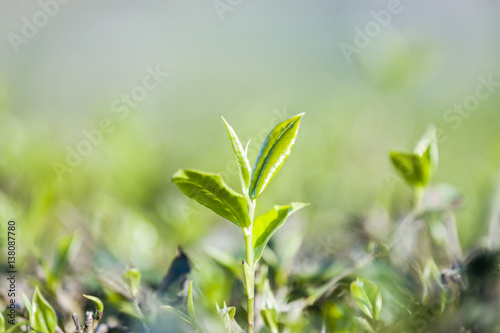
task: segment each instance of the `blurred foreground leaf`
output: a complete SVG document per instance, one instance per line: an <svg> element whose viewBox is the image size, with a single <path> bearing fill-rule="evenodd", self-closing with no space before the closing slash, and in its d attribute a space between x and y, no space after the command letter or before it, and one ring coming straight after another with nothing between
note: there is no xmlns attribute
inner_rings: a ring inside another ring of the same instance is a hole
<svg viewBox="0 0 500 333"><path fill-rule="evenodd" d="M382 305L382 300L380 292L378 287L372 282L368 280L359 278L351 283L351 294L354 299L363 312L371 319L379 320L379 316L381 311Z"/></svg>
<svg viewBox="0 0 500 333"><path fill-rule="evenodd" d="M32 306L31 310L30 323L33 328L38 331L46 333L56 333L57 317L56 313L53 308L43 296L39 290L36 286L32 301Z"/></svg>

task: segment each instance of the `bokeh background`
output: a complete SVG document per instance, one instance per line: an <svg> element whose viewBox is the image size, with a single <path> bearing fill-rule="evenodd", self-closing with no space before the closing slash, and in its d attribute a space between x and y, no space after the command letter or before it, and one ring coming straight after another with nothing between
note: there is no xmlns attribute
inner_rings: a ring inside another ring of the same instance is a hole
<svg viewBox="0 0 500 333"><path fill-rule="evenodd" d="M18 222L19 266L29 271L36 260L34 253L51 256L57 240L78 230L84 242L75 262L87 270L137 267L153 281L161 279L179 244L190 252L203 251L208 245L236 253L243 247L239 230L209 211L190 203L169 180L176 169L189 167L220 173L233 188L238 188L238 178L232 162L233 157L220 115L225 117L245 143L251 138L250 157L254 162L261 141L274 124L300 112L306 112L292 156L261 197L258 212L265 212L272 204L299 201L312 203L290 222L290 229L305 234L305 250L326 241L334 251L341 251L356 241L348 229L352 220L383 207L395 217L411 205L412 191L396 176L388 157L389 150L411 150L430 122L438 127L440 155L439 169L432 182L452 184L464 194L465 205L457 214L458 234L465 250L480 244L488 233L488 223L500 165L500 42L499 1L400 1L398 13L376 31L365 46L347 58L342 50L343 42L354 46L357 31L376 21L373 12L387 10L390 1L162 1L71 1L67 3L19 0L0 3L0 215L3 222L12 217ZM169 74L124 116L112 106L143 83L149 69ZM111 119L114 128L95 143L77 165L62 170L55 166L66 165L67 156L87 139L84 132L95 130L104 118ZM455 104L470 100L483 79L495 81L488 96L469 112L452 111ZM49 2L53 15L44 22L42 13ZM42 23L34 32L25 25L36 20ZM284 237L287 231L279 230L277 237Z"/></svg>

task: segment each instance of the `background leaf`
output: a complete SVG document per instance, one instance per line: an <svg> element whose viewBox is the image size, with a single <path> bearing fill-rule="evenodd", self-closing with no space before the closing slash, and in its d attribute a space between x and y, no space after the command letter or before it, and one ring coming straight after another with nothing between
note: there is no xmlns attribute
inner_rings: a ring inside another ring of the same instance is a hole
<svg viewBox="0 0 500 333"><path fill-rule="evenodd" d="M298 132L300 121L304 113L301 113L279 124L270 131L261 146L260 151L253 169L249 193L251 199L255 199L267 186L271 179L274 177L290 154Z"/></svg>
<svg viewBox="0 0 500 333"><path fill-rule="evenodd" d="M5 333L5 319L2 313L0 311L0 333Z"/></svg>
<svg viewBox="0 0 500 333"><path fill-rule="evenodd" d="M429 179L429 167L430 169L429 159L427 154L425 154L421 157L416 154L411 153L399 152L391 152L390 157L392 163L399 173L410 185L417 186L427 186Z"/></svg>
<svg viewBox="0 0 500 333"><path fill-rule="evenodd" d="M278 327L279 315L280 315L277 303L274 296L267 278L263 284L262 301L261 314L264 322L266 326L270 329L272 333L278 333Z"/></svg>
<svg viewBox="0 0 500 333"><path fill-rule="evenodd" d="M266 245L271 237L276 231L277 229L281 227L288 217L297 211L308 205L304 203L294 203L284 206L274 206L271 210L255 219L253 227L253 244L255 259L256 263L259 260Z"/></svg>
<svg viewBox="0 0 500 333"><path fill-rule="evenodd" d="M187 308L188 314L191 320L195 325L197 322L194 306L193 296L192 293L192 289L193 281L190 281L188 291L187 304Z"/></svg>
<svg viewBox="0 0 500 333"><path fill-rule="evenodd" d="M232 127L227 123L225 119L221 116L224 123L230 139L233 150L234 155L236 160L243 191L245 193L250 185L251 175L250 177L251 169L250 164L247 157L246 152L243 148L241 143L238 137Z"/></svg>
<svg viewBox="0 0 500 333"><path fill-rule="evenodd" d="M247 202L244 196L235 192L224 183L219 174L207 173L196 170L188 169L181 169L173 175L172 180L184 194L212 210L219 215L227 219L242 228L250 225L250 220L248 216L248 207Z"/></svg>
<svg viewBox="0 0 500 333"><path fill-rule="evenodd" d="M351 283L351 294L354 299L360 308L368 317L372 319L379 320L379 316L382 306L382 300L380 292L378 287L372 282L368 280L359 278Z"/></svg>
<svg viewBox="0 0 500 333"><path fill-rule="evenodd" d="M32 306L31 310L30 323L33 328L38 331L46 333L56 333L57 317L56 313L53 308L43 296L39 290L36 286L32 300Z"/></svg>
<svg viewBox="0 0 500 333"><path fill-rule="evenodd" d="M437 143L436 127L432 124L428 126L426 131L414 148L414 153L422 157L425 153L429 153L429 159L432 169L436 170L438 165L439 155Z"/></svg>
<svg viewBox="0 0 500 333"><path fill-rule="evenodd" d="M234 318L236 313L236 308L234 307L227 307L226 302L224 302L223 306L221 309L217 303L216 304L217 311L224 324L227 333L244 333L244 331L238 324L235 320Z"/></svg>
<svg viewBox="0 0 500 333"><path fill-rule="evenodd" d="M162 305L161 308L168 311L176 316L187 323L192 326L193 325L190 318L185 314L181 311L171 306L167 305Z"/></svg>
<svg viewBox="0 0 500 333"><path fill-rule="evenodd" d="M126 285L130 292L133 297L137 297L139 295L140 291L141 278L141 274L139 270L134 268L127 271L122 274L122 279L123 281Z"/></svg>
<svg viewBox="0 0 500 333"><path fill-rule="evenodd" d="M410 185L423 187L428 185L433 173L437 169L438 161L438 151L436 133L436 129L434 125L430 125L415 147L413 153L399 152L391 152L390 157L393 164L400 174Z"/></svg>

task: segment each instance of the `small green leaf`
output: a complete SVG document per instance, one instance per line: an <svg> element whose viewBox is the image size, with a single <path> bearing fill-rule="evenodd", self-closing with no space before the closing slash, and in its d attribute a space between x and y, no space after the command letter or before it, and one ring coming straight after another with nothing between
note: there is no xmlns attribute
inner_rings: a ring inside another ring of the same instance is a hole
<svg viewBox="0 0 500 333"><path fill-rule="evenodd" d="M5 333L23 332L25 331L21 330L21 326L28 325L29 323L29 321L21 321L23 322L18 322L14 325L10 326Z"/></svg>
<svg viewBox="0 0 500 333"><path fill-rule="evenodd" d="M394 166L406 182L413 186L424 186L428 184L429 178L429 164L428 159L426 154L424 157L420 157L416 154L401 152L391 152L390 157L392 162Z"/></svg>
<svg viewBox="0 0 500 333"><path fill-rule="evenodd" d="M268 278L266 279L263 284L262 301L261 314L265 324L271 331L273 333L278 333L278 325L279 317L280 313L279 312L277 303L271 289Z"/></svg>
<svg viewBox="0 0 500 333"><path fill-rule="evenodd" d="M139 270L134 268L127 271L122 274L122 279L123 281L126 285L129 291L133 297L137 297L139 295L140 291L141 278L141 274Z"/></svg>
<svg viewBox="0 0 500 333"><path fill-rule="evenodd" d="M418 155L418 156L422 156L427 153L429 154L429 160L432 170L436 170L438 165L439 155L437 143L437 139L436 128L433 124L430 124L426 131L417 144L414 149L414 153Z"/></svg>
<svg viewBox="0 0 500 333"><path fill-rule="evenodd" d="M196 317L194 306L193 298L192 293L192 287L193 281L190 281L188 291L187 306L188 314L193 324L197 322Z"/></svg>
<svg viewBox="0 0 500 333"><path fill-rule="evenodd" d="M298 132L300 121L304 113L301 113L279 124L274 128L270 132L265 139L261 146L260 151L253 169L249 191L250 198L255 200L267 186L272 178L274 177L290 154Z"/></svg>
<svg viewBox="0 0 500 333"><path fill-rule="evenodd" d="M275 309L262 309L261 311L261 315L264 322L266 326L270 329L272 333L278 333L278 317L277 313Z"/></svg>
<svg viewBox="0 0 500 333"><path fill-rule="evenodd" d="M227 307L226 303L224 302L223 306L221 309L217 303L216 304L217 311L219 315L219 316L223 322L225 327L225 331L228 333L245 333L234 319L236 311L236 307Z"/></svg>
<svg viewBox="0 0 500 333"><path fill-rule="evenodd" d="M218 174L208 173L190 169L181 169L173 175L172 180L184 194L201 204L209 208L221 216L229 220L240 227L248 227L251 223L248 214L248 206L247 201L243 195L237 193L226 185Z"/></svg>
<svg viewBox="0 0 500 333"><path fill-rule="evenodd" d="M187 323L192 326L192 323L190 318L185 314L181 311L168 305L162 305L161 308L168 311L176 316Z"/></svg>
<svg viewBox="0 0 500 333"><path fill-rule="evenodd" d="M104 306L102 301L98 298L97 297L83 294L84 297L92 301L94 304L96 308L96 312L99 311L101 312L101 316L104 311Z"/></svg>
<svg viewBox="0 0 500 333"><path fill-rule="evenodd" d="M27 310L29 318L33 317L32 316L32 308L31 303L28 298L25 294L25 293L21 291L21 295L24 303L25 309Z"/></svg>
<svg viewBox="0 0 500 333"><path fill-rule="evenodd" d="M378 287L372 282L368 280L359 278L351 283L351 294L354 299L362 311L371 319L379 320L379 317L382 306L382 300L380 292Z"/></svg>
<svg viewBox="0 0 500 333"><path fill-rule="evenodd" d="M253 298L254 294L254 276L250 267L244 260L242 260L243 274L243 280L244 286L246 290L248 298Z"/></svg>
<svg viewBox="0 0 500 333"><path fill-rule="evenodd" d="M236 312L236 308L234 307L228 307L230 308L226 308L228 309L227 313L230 319L233 320L235 316Z"/></svg>
<svg viewBox="0 0 500 333"><path fill-rule="evenodd" d="M232 127L227 123L225 119L221 116L224 123L230 139L233 150L234 155L236 160L240 178L241 186L242 184L243 193L245 193L250 185L250 178L251 168L246 154L246 150L244 150L240 141L238 137Z"/></svg>
<svg viewBox="0 0 500 333"><path fill-rule="evenodd" d="M301 203L293 203L286 206L274 206L271 210L255 219L253 227L253 244L255 259L256 263L261 257L264 249L272 235L276 232L277 229L281 227L288 217L309 204Z"/></svg>
<svg viewBox="0 0 500 333"><path fill-rule="evenodd" d="M53 274L55 278L59 281L67 268L71 260L72 256L77 249L79 244L79 238L77 233L70 235L65 237L58 241L57 246L55 257L54 271Z"/></svg>
<svg viewBox="0 0 500 333"><path fill-rule="evenodd" d="M413 153L399 152L391 152L390 157L393 164L400 174L410 185L418 187L424 187L428 185L434 171L436 170L438 162L438 152L436 135L436 131L435 127L431 125L423 136L419 141L416 146Z"/></svg>
<svg viewBox="0 0 500 333"><path fill-rule="evenodd" d="M53 308L43 296L39 290L36 286L32 301L31 314L30 319L30 323L34 330L46 333L56 333L57 317L56 313Z"/></svg>

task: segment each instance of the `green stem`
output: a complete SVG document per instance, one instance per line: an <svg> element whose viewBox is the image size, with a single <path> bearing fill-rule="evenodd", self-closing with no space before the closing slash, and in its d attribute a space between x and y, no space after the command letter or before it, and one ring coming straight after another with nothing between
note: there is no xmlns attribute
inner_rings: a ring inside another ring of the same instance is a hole
<svg viewBox="0 0 500 333"><path fill-rule="evenodd" d="M247 292L248 302L247 306L248 322L248 333L254 333L254 325L255 321L254 308L254 292L255 262L253 247L253 225L255 209L255 200L252 200L248 197L247 197L249 209L249 215L251 223L249 227L243 229L245 241L246 257L246 262L250 269L250 273L248 277L244 274L245 283L247 287Z"/></svg>
<svg viewBox="0 0 500 333"><path fill-rule="evenodd" d="M414 196L413 209L414 213L419 213L422 207L422 203L425 192L425 187L419 186L418 186L414 188Z"/></svg>

